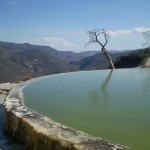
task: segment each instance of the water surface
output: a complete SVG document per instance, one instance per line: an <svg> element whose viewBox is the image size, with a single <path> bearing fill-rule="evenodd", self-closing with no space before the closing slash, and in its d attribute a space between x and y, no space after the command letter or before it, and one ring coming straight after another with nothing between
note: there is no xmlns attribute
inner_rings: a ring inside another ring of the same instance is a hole
<svg viewBox="0 0 150 150"><path fill-rule="evenodd" d="M95 71L77 72L65 74L57 75L53 75L38 81L27 86L24 90L24 94L25 104L29 107L38 112L49 117L58 122L71 127L88 133L94 136L98 136L108 140L132 147L136 150L150 150L150 69L124 69L120 70L116 70L112 71L108 70L102 71Z"/></svg>

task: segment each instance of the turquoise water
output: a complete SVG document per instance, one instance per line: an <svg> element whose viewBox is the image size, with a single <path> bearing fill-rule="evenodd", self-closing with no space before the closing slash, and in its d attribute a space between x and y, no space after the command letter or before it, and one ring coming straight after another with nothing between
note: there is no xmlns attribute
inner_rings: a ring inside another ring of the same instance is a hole
<svg viewBox="0 0 150 150"><path fill-rule="evenodd" d="M50 76L29 85L23 90L24 94L25 104L29 107L38 112L53 119L54 120L63 124L77 129L88 133L94 136L98 136L111 141L121 144L129 146L136 150L150 150L150 69L124 69L120 70L116 70L112 71L108 70L102 71L95 71L77 72L65 74Z"/></svg>

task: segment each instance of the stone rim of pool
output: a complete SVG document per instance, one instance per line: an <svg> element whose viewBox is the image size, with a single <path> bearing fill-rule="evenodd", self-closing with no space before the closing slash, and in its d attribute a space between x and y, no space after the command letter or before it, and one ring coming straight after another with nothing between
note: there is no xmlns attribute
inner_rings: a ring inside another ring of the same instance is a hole
<svg viewBox="0 0 150 150"><path fill-rule="evenodd" d="M23 101L22 98L21 92L24 87L30 83L36 82L38 80L42 78L37 78L26 82L20 83L12 88L5 100L4 107L5 105L5 121L6 119L5 128L6 132L20 141L26 144L26 146L30 149L39 149L43 148L50 149L66 149L79 150L83 149L96 150L100 149L103 150L109 149L116 150L128 150L131 148L117 144L115 144L111 142L98 137L93 137L90 135L77 130L60 124L52 120L51 119L41 115L25 106Z"/></svg>

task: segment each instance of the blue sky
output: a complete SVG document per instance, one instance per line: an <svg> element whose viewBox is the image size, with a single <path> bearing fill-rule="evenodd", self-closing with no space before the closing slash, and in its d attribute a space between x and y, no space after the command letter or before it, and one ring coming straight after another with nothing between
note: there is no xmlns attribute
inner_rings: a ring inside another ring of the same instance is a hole
<svg viewBox="0 0 150 150"><path fill-rule="evenodd" d="M99 28L103 28L107 31L110 36L109 42L107 46L107 50L119 50L134 49L141 48L141 44L145 41L142 36L142 31L149 30L150 28L150 0L0 0L0 41L4 41L20 43L28 42L34 44L43 45L47 45L55 48L59 50L83 51L88 50L98 50L100 49L99 45L94 44L89 46L85 48L85 43L88 42L88 36L86 31L91 30L96 26Z"/></svg>

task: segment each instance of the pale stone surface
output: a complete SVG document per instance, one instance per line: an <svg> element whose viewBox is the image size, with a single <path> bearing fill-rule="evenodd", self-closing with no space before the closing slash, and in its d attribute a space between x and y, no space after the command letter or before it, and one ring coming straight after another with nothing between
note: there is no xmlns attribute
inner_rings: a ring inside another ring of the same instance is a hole
<svg viewBox="0 0 150 150"><path fill-rule="evenodd" d="M2 104L3 103L6 96L5 94L1 94L0 97L0 104Z"/></svg>
<svg viewBox="0 0 150 150"><path fill-rule="evenodd" d="M0 84L0 89L9 90L12 88L13 84L9 83L2 83L4 84Z"/></svg>
<svg viewBox="0 0 150 150"><path fill-rule="evenodd" d="M142 65L137 67L138 68L150 68L150 58L146 58Z"/></svg>
<svg viewBox="0 0 150 150"><path fill-rule="evenodd" d="M6 96L8 92L9 92L12 87L16 85L15 83L2 83L4 84L0 84L0 104L2 104L3 103Z"/></svg>
<svg viewBox="0 0 150 150"><path fill-rule="evenodd" d="M4 110L3 103L8 91L9 91L14 84L7 83L5 84L0 84L0 150L25 150L25 146L18 142L14 139L8 136L4 133L4 119L5 115L4 114Z"/></svg>
<svg viewBox="0 0 150 150"><path fill-rule="evenodd" d="M19 90L24 83L22 83L13 87L13 88L9 93L4 103L5 109L6 120L5 127L6 132L10 135L13 136L20 141L26 144L26 148L34 150L43 150L41 149L48 150L129 150L129 148L127 147L115 144L97 137L93 137L87 134L68 127L62 125L29 109L24 104L20 99L20 95L18 94Z"/></svg>
<svg viewBox="0 0 150 150"><path fill-rule="evenodd" d="M150 58L147 58L147 59L144 64L143 67L150 68Z"/></svg>

